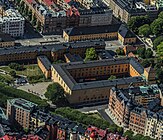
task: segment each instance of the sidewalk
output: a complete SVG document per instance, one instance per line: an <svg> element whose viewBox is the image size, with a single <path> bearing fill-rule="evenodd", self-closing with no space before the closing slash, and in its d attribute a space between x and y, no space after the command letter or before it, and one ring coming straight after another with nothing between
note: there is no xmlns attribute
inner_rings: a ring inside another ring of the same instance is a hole
<svg viewBox="0 0 163 140"><path fill-rule="evenodd" d="M110 111L108 107L107 109L105 109L106 114L110 117L113 122L120 127L123 127L120 125L119 124L114 117Z"/></svg>

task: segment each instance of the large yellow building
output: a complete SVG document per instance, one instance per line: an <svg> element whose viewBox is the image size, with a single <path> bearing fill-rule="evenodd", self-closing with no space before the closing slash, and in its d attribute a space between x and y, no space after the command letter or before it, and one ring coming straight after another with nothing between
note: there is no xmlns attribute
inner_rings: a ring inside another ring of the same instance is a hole
<svg viewBox="0 0 163 140"><path fill-rule="evenodd" d="M95 26L89 27L78 27L68 28L63 31L63 36L64 40L68 42L75 41L87 40L94 39L98 39L115 40L119 40L122 44L126 45L127 44L136 44L137 42L137 38L135 34L131 31L124 25L118 24L112 25Z"/></svg>
<svg viewBox="0 0 163 140"><path fill-rule="evenodd" d="M68 99L70 103L74 104L81 103L89 103L98 101L108 101L110 91L111 87L116 86L120 88L127 88L129 85L138 86L144 85L147 80L148 77L144 77L144 68L133 58L120 58L118 59L113 59L101 60L85 62L76 62L52 65L52 79L54 82L58 82L64 89L66 93ZM112 75L116 75L116 79L110 80L107 79ZM149 80L155 81L155 79L151 79Z"/></svg>

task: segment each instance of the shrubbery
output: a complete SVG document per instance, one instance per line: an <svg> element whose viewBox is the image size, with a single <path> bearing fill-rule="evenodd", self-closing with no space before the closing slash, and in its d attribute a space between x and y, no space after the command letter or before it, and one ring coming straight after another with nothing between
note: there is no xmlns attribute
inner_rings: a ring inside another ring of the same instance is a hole
<svg viewBox="0 0 163 140"><path fill-rule="evenodd" d="M124 130L120 127L119 127L116 125L115 124L111 125L110 124L109 122L104 120L105 119L100 119L90 116L86 114L82 113L81 112L74 109L72 109L68 107L62 107L64 108L60 108L56 109L55 113L67 118L73 121L77 121L76 122L89 126L87 125L92 125L105 130L107 128L109 128L109 131L113 132L117 132L122 133L123 131Z"/></svg>
<svg viewBox="0 0 163 140"><path fill-rule="evenodd" d="M22 98L28 100L37 104L40 106L47 106L47 105L46 101L45 101L41 99L37 96L27 92L17 89L14 88L6 85L2 83L0 83L0 104L4 107L6 104L7 99L14 98Z"/></svg>

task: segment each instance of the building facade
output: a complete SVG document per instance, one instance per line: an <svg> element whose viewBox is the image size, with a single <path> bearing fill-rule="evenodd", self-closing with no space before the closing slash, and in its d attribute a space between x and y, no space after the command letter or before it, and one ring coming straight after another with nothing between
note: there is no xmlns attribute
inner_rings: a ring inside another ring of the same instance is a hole
<svg viewBox="0 0 163 140"><path fill-rule="evenodd" d="M111 87L116 86L120 88L127 88L131 83L135 86L139 86L144 85L146 80L144 81L142 77L142 76L144 72L144 68L133 58L125 58L119 59L121 58L117 59L114 59L102 60L86 62L75 62L64 64L60 64L52 65L52 79L54 82L58 82L64 89L67 94L67 97L70 103L74 104L75 103L87 103L104 101L108 101ZM115 75L117 78L114 80L107 80L107 78L111 75ZM121 78L124 77L126 78Z"/></svg>
<svg viewBox="0 0 163 140"><path fill-rule="evenodd" d="M68 28L63 30L63 36L64 40L68 42L75 41L88 40L93 39L97 39L114 40L118 40L124 45L130 44L131 45L137 45L138 40L135 34L126 27L125 25L116 24L114 25L106 25L100 26L84 27L80 27Z"/></svg>
<svg viewBox="0 0 163 140"><path fill-rule="evenodd" d="M106 44L105 43L104 41L100 40L93 40L88 41L74 42L69 43L65 43L49 45L45 45L29 46L19 46L4 48L0 48L0 65L8 64L12 62L15 62L27 64L30 62L31 63L37 63L37 57L40 56L45 55L49 60L54 61L61 59L64 59L64 54L66 53L77 54L84 58L86 50L86 49L92 47L96 49L96 50L101 49L105 49Z"/></svg>
<svg viewBox="0 0 163 140"><path fill-rule="evenodd" d="M42 34L52 34L50 33L58 34L62 34L62 30L66 28L72 27L85 26L105 25L111 24L112 20L112 10L107 8L108 9L100 9L96 8L80 10L80 11L76 8L73 6L71 6L63 1L49 1L51 2L41 0L39 1L34 1L36 0L31 1L27 0L22 0L25 4L26 9L28 9L28 13L30 11L32 12L32 16L33 18L35 17L37 21L36 22L36 26L40 26ZM60 7L58 5L59 3Z"/></svg>
<svg viewBox="0 0 163 140"><path fill-rule="evenodd" d="M37 105L31 102L24 99L16 98L17 99L12 99L7 101L7 117L11 122L11 123L24 128L29 129L30 127L30 116L32 111Z"/></svg>
<svg viewBox="0 0 163 140"><path fill-rule="evenodd" d="M143 8L136 7L135 1L131 0L132 1L122 0L110 0L105 4L108 4L113 11L113 15L118 18L123 22L127 23L130 19L131 17L138 16L145 16L145 15L149 16L149 17L151 21L155 19L156 17L157 19L158 11L156 8L147 8L149 7L147 4L147 7L145 9Z"/></svg>
<svg viewBox="0 0 163 140"><path fill-rule="evenodd" d="M14 37L22 37L24 35L25 21L24 17L17 11L13 9L9 9L4 12L4 15L1 16L0 19L0 31L5 33L9 34Z"/></svg>

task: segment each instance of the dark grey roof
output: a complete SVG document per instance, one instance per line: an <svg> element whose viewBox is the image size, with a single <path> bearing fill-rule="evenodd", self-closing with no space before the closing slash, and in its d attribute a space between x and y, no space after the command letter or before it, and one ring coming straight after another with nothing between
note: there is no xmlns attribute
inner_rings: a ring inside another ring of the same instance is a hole
<svg viewBox="0 0 163 140"><path fill-rule="evenodd" d="M119 85L134 83L133 84L138 82L142 82L144 81L142 77L139 76L135 77L120 78L120 79L111 80L93 81L91 82L77 83L67 70L70 69L74 69L91 67L104 66L112 65L125 64L129 64L129 63L141 74L139 75L143 74L143 68L134 58L130 58L126 57L127 58L110 59L100 60L84 62L74 62L70 63L56 64L52 65L57 72L65 82L70 89L73 90L80 90L92 88L112 87ZM136 67L138 68L135 68Z"/></svg>
<svg viewBox="0 0 163 140"><path fill-rule="evenodd" d="M122 24L119 29L118 31L120 35L124 38L129 38L136 37L136 35L130 30L125 26L127 25Z"/></svg>
<svg viewBox="0 0 163 140"><path fill-rule="evenodd" d="M83 27L78 27L68 28L64 30L69 36L82 35L97 34L104 33L117 32L120 26L120 24L111 24L113 25L109 25L95 26L91 26L87 27L89 26Z"/></svg>
<svg viewBox="0 0 163 140"><path fill-rule="evenodd" d="M0 42L12 42L16 40L13 38L8 34L1 32L0 33Z"/></svg>
<svg viewBox="0 0 163 140"><path fill-rule="evenodd" d="M51 68L51 63L47 57L45 56L39 56L36 58L38 58L46 69L46 70L50 70Z"/></svg>
<svg viewBox="0 0 163 140"><path fill-rule="evenodd" d="M83 59L79 56L81 55L75 54L73 54L73 55L69 53L65 53L67 54L64 54L69 60L71 62L83 61Z"/></svg>
<svg viewBox="0 0 163 140"><path fill-rule="evenodd" d="M0 48L0 55L17 54L21 54L29 52L39 52L37 53L42 52L48 52L53 51L53 52L63 49L69 49L70 47L73 48L89 47L100 46L105 46L105 42L102 40L90 40L88 41L72 42L68 43L64 43L48 45L44 45L28 46L19 46L3 48Z"/></svg>

